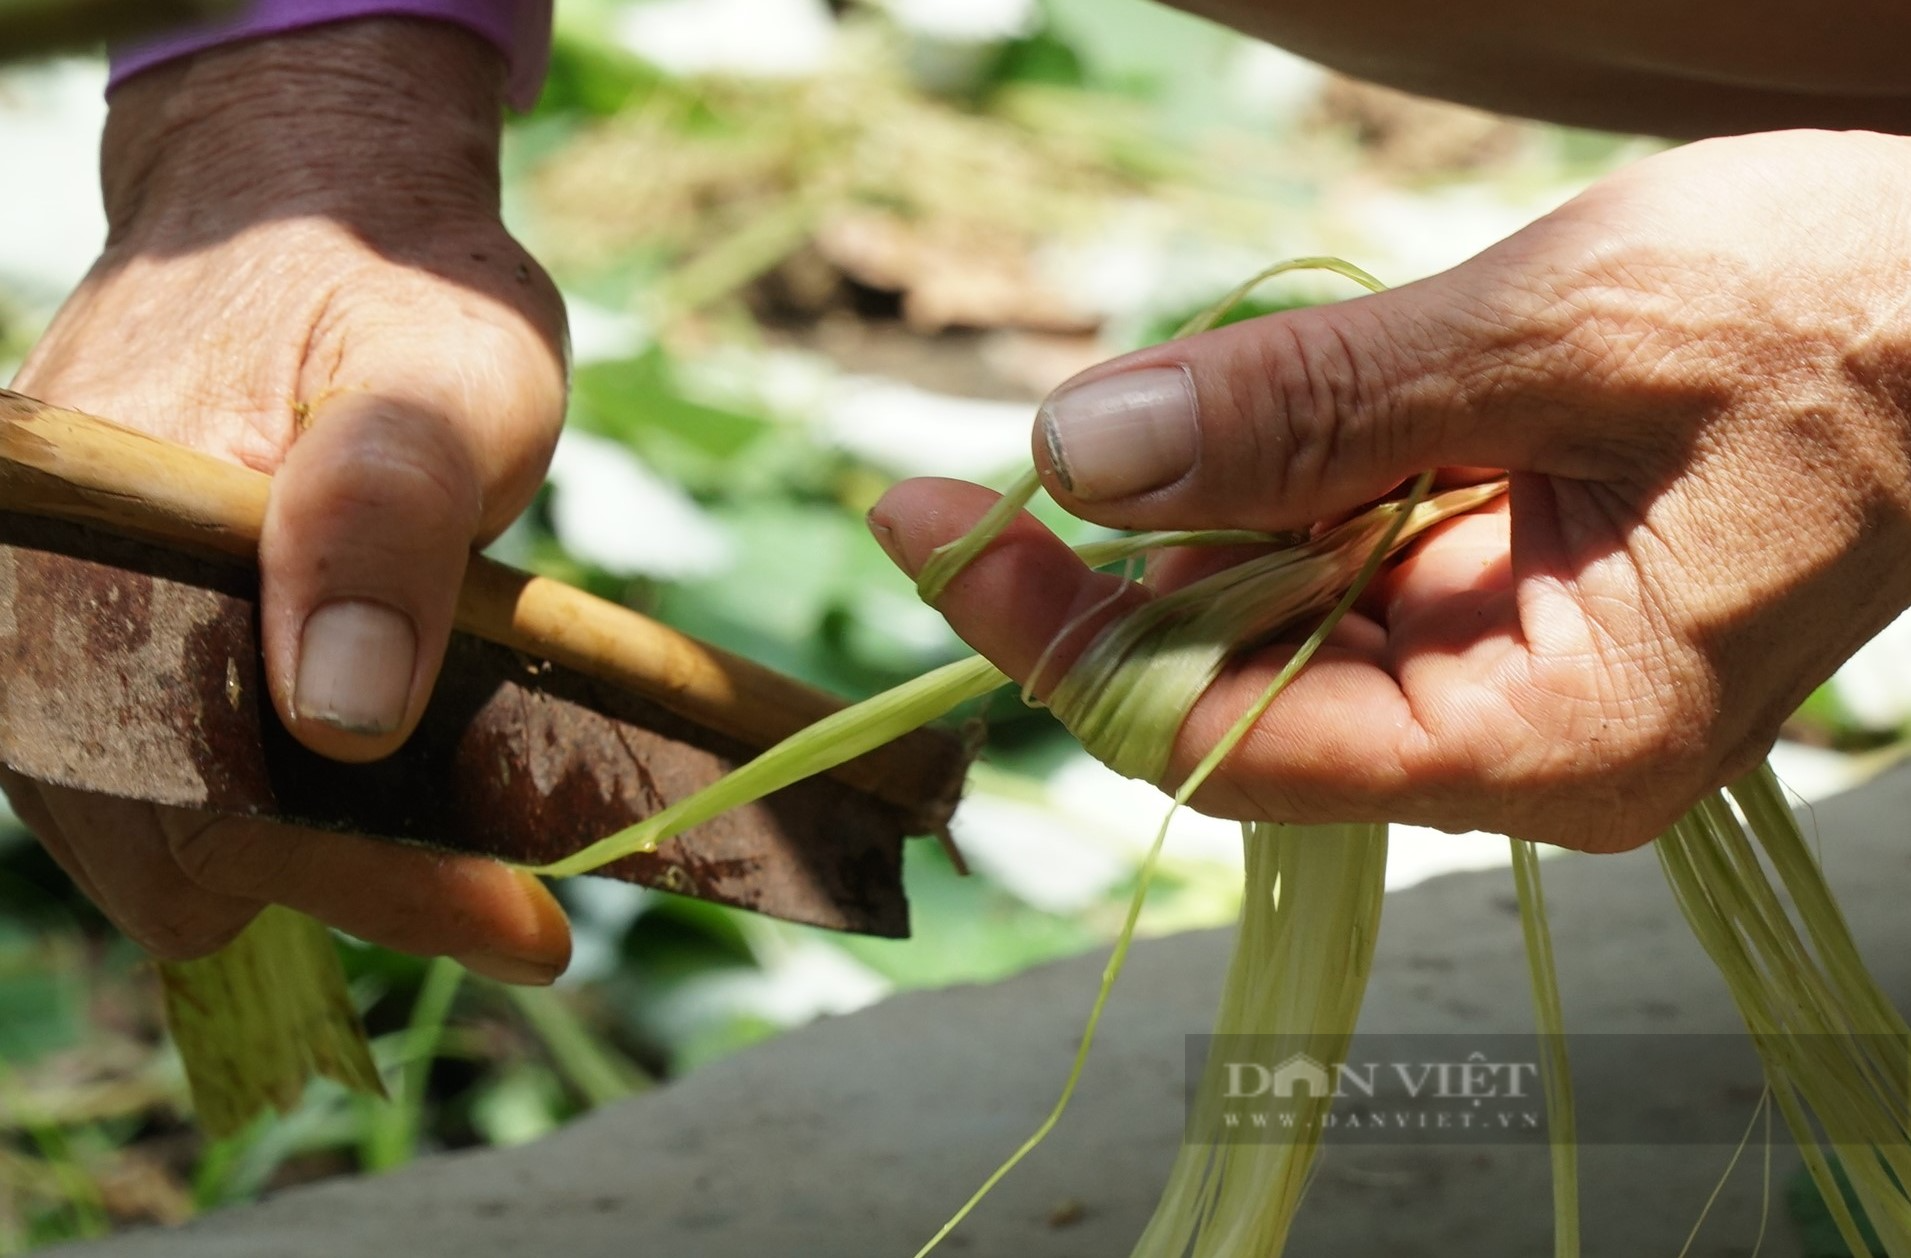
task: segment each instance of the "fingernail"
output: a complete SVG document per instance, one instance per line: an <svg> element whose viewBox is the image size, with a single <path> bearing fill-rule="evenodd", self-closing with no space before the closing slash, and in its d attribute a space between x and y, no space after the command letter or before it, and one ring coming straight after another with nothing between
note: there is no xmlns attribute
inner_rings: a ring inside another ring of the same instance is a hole
<svg viewBox="0 0 1911 1258"><path fill-rule="evenodd" d="M522 945L518 952L484 948L456 958L468 969L501 982L530 986L548 986L560 976L568 963L570 952L569 922L561 905L542 880L528 870L508 867L521 895L520 918L507 932Z"/></svg>
<svg viewBox="0 0 1911 1258"><path fill-rule="evenodd" d="M1059 391L1044 402L1038 417L1050 462L1063 488L1077 498L1091 502L1124 497L1166 485L1186 474L1194 466L1198 445L1196 400L1190 376L1183 368L1153 368L1117 374Z"/></svg>
<svg viewBox="0 0 1911 1258"><path fill-rule="evenodd" d="M871 534L888 557L900 567L907 568L894 531L888 524L880 520L872 513L866 517L866 524Z"/></svg>
<svg viewBox="0 0 1911 1258"><path fill-rule="evenodd" d="M323 605L308 618L301 641L299 666L293 705L300 718L316 721L356 734L380 735L392 732L402 724L411 688L417 650L416 635L410 619L389 606L365 600L342 600Z"/></svg>
<svg viewBox="0 0 1911 1258"><path fill-rule="evenodd" d="M547 963L505 954L474 953L455 958L466 969L496 981L519 986L551 986L563 970Z"/></svg>

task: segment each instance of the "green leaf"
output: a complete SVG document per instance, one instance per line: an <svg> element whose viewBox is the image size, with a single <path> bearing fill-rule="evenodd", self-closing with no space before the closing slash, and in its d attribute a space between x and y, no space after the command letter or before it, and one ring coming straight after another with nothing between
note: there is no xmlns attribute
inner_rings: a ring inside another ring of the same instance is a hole
<svg viewBox="0 0 1911 1258"><path fill-rule="evenodd" d="M183 1060L200 1124L214 1137L236 1135L269 1107L287 1113L295 1107L309 1079L322 1076L373 1096L383 1096L383 1085L372 1062L362 1025L352 1004L334 942L325 926L292 910L270 905L232 942L203 960L160 963L168 1025Z"/></svg>
<svg viewBox="0 0 1911 1258"><path fill-rule="evenodd" d="M694 493L716 493L725 489L735 474L735 462L769 434L772 426L761 418L691 400L678 391L666 356L654 349L630 360L593 364L578 371L574 384L572 419L579 427L623 442L658 473L678 482Z"/></svg>
<svg viewBox="0 0 1911 1258"><path fill-rule="evenodd" d="M738 1014L713 1020L686 1037L677 1045L673 1054L673 1065L677 1073L686 1073L743 1049L775 1037L786 1029L775 1021L753 1014Z"/></svg>
<svg viewBox="0 0 1911 1258"><path fill-rule="evenodd" d="M681 631L850 698L867 695L951 658L950 641L938 635L927 652L898 643L886 627L889 620L916 613L909 583L884 559L860 520L832 502L772 500L718 506L711 511L734 542L735 564L722 575L659 589L651 613Z"/></svg>
<svg viewBox="0 0 1911 1258"><path fill-rule="evenodd" d="M560 31L554 36L548 75L531 118L573 114L607 117L639 102L664 83L664 76L652 66L607 42Z"/></svg>
<svg viewBox="0 0 1911 1258"><path fill-rule="evenodd" d="M1087 75L1083 60L1072 45L1045 26L1036 33L1004 44L987 76L993 84L1032 83L1068 87L1081 87L1086 81Z"/></svg>
<svg viewBox="0 0 1911 1258"><path fill-rule="evenodd" d="M1226 83L1227 59L1244 39L1212 23L1142 0L1047 0L1051 32L1077 52L1090 84L1119 89L1152 99L1162 115L1186 126L1211 126L1214 118L1227 116Z"/></svg>
<svg viewBox="0 0 1911 1258"><path fill-rule="evenodd" d="M771 637L799 643L816 635L831 607L847 592L849 551L860 544L875 549L858 524L832 505L770 502L721 509L714 513L734 542L736 561L731 570L720 578L687 584L666 595L659 606L668 608L676 598L695 595L706 615L719 615Z"/></svg>
<svg viewBox="0 0 1911 1258"><path fill-rule="evenodd" d="M84 982L74 966L59 964L51 948L16 924L0 920L0 1061L16 1065L29 1063L45 1055L78 1045L86 1031Z"/></svg>
<svg viewBox="0 0 1911 1258"><path fill-rule="evenodd" d="M757 964L755 954L734 910L708 902L660 894L648 902L623 939L623 952L648 982L668 982L684 976L717 970L754 969Z"/></svg>

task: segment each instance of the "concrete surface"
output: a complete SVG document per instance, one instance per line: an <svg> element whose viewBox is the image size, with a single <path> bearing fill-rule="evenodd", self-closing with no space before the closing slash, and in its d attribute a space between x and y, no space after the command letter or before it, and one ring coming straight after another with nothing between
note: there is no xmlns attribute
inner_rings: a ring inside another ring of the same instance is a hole
<svg viewBox="0 0 1911 1258"><path fill-rule="evenodd" d="M811 1026L522 1148L439 1158L378 1180L322 1184L170 1232L152 1231L58 1251L79 1258L310 1258L364 1255L440 1258L783 1255L793 1258L906 1258L1031 1128L1053 1100L1095 988L1099 956L1044 968L998 986L902 996L861 1014ZM1229 941L1218 931L1138 945L1075 1105L1058 1130L945 1246L944 1254L1040 1258L1120 1258L1145 1221L1178 1143L1185 1035L1203 1031L1212 1016ZM1330 1147L1289 1251L1292 1255L1530 1255L1550 1252L1550 1186L1543 1147ZM1724 989L1677 916L1650 850L1623 857L1563 857L1544 866L1569 1022L1579 1032L1736 1031ZM1498 872L1449 876L1391 897L1362 1032L1521 1031L1531 1028L1523 954L1508 875ZM1911 990L1906 904L1911 882L1911 775L1897 774L1816 808L1829 875L1885 988L1902 1007ZM1721 1146L1583 1147L1586 1254L1674 1256L1731 1151ZM1598 1101L1596 1117L1663 1134L1706 1115L1741 1125L1757 1092L1740 1079L1677 1079L1675 1071ZM1728 1187L1693 1255L1747 1255L1758 1227L1757 1152ZM1795 1258L1801 1252L1781 1203L1775 1202L1766 1258ZM1792 1159L1778 1149L1779 1188Z"/></svg>

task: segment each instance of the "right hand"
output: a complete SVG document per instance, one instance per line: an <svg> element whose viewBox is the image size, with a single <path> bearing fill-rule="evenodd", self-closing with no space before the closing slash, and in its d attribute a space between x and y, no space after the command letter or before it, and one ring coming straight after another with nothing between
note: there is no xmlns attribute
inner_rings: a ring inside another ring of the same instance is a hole
<svg viewBox="0 0 1911 1258"><path fill-rule="evenodd" d="M1790 712L1852 652L1911 601L1911 216L1878 208L1911 205L1911 138L1787 132L1694 144L1636 164L1488 252L1438 277L1363 299L1265 317L1127 356L1068 382L1045 406L1034 455L1059 505L1098 524L1137 529L1295 529L1360 506L1428 466L1510 469L1508 501L1437 527L1377 584L1372 619L1350 618L1193 798L1196 807L1224 816L1283 821L1397 820L1460 830L1484 828L1592 851L1633 848L1659 835L1700 797L1757 765ZM939 606L963 638L1020 680L1046 659L1043 682L1059 676L1110 614L1150 593L1088 569L1027 515L950 584ZM995 501L976 486L920 481L895 488L871 515L892 556L912 572ZM1247 651L1193 707L1168 775L1177 784L1254 701L1292 646Z"/></svg>

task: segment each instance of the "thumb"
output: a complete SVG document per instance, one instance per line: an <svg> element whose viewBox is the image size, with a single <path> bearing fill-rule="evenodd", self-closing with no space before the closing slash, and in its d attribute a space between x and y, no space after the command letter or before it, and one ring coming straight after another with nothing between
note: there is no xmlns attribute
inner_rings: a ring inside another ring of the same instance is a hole
<svg viewBox="0 0 1911 1258"><path fill-rule="evenodd" d="M320 403L275 476L260 544L262 633L274 702L289 731L312 749L341 760L363 761L389 754L405 740L425 706L444 654L470 549L480 528L484 494L473 456L450 419L421 404L368 393L349 393Z"/></svg>
<svg viewBox="0 0 1911 1258"><path fill-rule="evenodd" d="M1132 354L1082 374L1059 388L1041 407L1035 434L1035 459L1050 492L1071 514L1124 528L1242 527L1270 531L1303 527L1372 499L1427 467L1462 465L1534 470L1547 436L1539 416L1518 407L1522 384L1553 368L1537 351L1546 338L1511 326L1505 312L1519 305L1518 296L1491 293L1491 263L1479 260L1432 280L1348 302L1277 313Z"/></svg>

